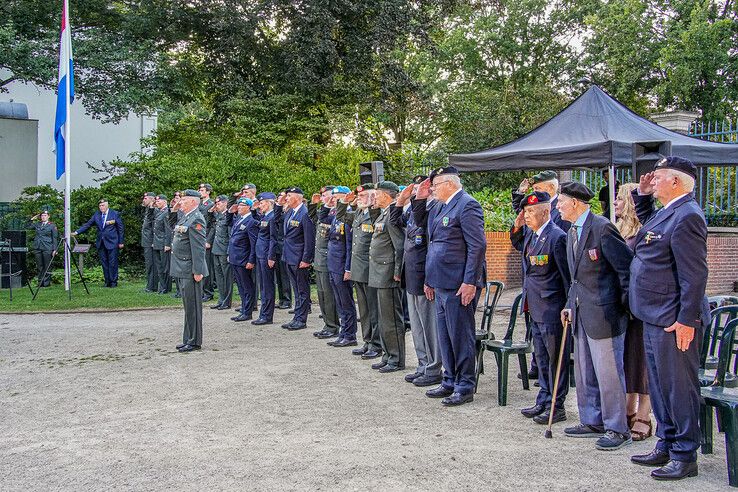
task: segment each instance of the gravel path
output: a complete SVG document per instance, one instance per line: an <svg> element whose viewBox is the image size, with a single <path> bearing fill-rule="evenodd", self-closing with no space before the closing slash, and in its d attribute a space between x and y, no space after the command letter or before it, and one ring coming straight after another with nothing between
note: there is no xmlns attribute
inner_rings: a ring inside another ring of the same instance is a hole
<svg viewBox="0 0 738 492"><path fill-rule="evenodd" d="M488 373L482 377L474 403L448 410L403 380L404 372L380 375L346 349L332 348L311 336L319 320L311 314L308 331L288 332L276 325L260 327L228 321L228 313L206 309L204 347L200 353L178 354L173 347L181 339L181 311L0 316L0 332L6 342L0 346L0 418L4 426L0 442L0 488L4 490L334 490L594 490L670 490L676 487L649 479L649 469L630 464L629 455L651 450L654 439L613 452L594 451L593 441L563 437L563 423L554 426L554 440L543 439L544 428L520 416L519 409L530 404L535 393L523 391L512 367L508 407L497 407L493 357L487 359ZM696 490L728 489L723 436L715 434L716 454L700 457L700 476L680 483L678 488ZM566 403L570 424L577 417L573 390ZM408 333L408 363L415 361ZM285 322L287 314L278 310L278 322Z"/></svg>

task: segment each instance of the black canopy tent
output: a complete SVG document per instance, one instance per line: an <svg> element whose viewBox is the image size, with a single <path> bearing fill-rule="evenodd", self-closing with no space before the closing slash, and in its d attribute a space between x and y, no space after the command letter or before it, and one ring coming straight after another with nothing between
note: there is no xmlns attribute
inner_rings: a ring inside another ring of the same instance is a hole
<svg viewBox="0 0 738 492"><path fill-rule="evenodd" d="M614 202L614 171L615 167L632 166L634 176L638 176L652 169L653 165L660 155L676 155L690 159L698 166L738 164L738 145L711 142L690 137L667 129L639 116L597 86L593 84L590 88L554 117L532 131L509 143L476 153L451 155L448 162L462 172L477 171L497 171L539 169L609 168L611 207Z"/></svg>

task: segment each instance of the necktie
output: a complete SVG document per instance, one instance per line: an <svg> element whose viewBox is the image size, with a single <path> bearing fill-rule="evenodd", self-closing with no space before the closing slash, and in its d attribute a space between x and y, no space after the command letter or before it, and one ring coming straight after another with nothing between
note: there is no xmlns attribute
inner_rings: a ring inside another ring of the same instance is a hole
<svg viewBox="0 0 738 492"><path fill-rule="evenodd" d="M576 256L577 249L579 240L578 233L579 235L578 231L580 226L576 225L572 225L570 231L571 229L572 237L572 244L574 255Z"/></svg>
<svg viewBox="0 0 738 492"><path fill-rule="evenodd" d="M102 219L103 228L105 227L107 220L107 213L104 213Z"/></svg>
<svg viewBox="0 0 738 492"><path fill-rule="evenodd" d="M530 241L528 248L528 253L526 254L530 255L533 250L534 250L537 243L538 237L539 236L535 233L534 233Z"/></svg>

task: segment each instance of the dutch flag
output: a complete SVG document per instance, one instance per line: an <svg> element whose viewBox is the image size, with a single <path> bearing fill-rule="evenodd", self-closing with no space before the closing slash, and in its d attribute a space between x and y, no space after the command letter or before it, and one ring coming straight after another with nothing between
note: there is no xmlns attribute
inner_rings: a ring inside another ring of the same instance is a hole
<svg viewBox="0 0 738 492"><path fill-rule="evenodd" d="M56 176L58 180L66 171L66 150L65 146L66 132L69 116L69 107L74 100L73 60L72 56L71 33L68 17L68 0L64 0L61 24L60 55L59 61L58 90L54 134L56 149Z"/></svg>

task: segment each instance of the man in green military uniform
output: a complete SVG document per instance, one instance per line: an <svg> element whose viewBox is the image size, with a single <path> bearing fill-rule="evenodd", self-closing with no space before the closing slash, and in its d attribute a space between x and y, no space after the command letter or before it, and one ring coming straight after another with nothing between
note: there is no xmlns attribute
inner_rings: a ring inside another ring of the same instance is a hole
<svg viewBox="0 0 738 492"><path fill-rule="evenodd" d="M180 209L183 213L174 228L170 272L172 276L178 279L185 312L184 322L183 343L176 347L181 352L187 352L200 349L202 342L202 319L203 279L209 275L205 256L206 228L205 220L198 209L200 194L194 190L185 190L181 199L174 207L174 212Z"/></svg>
<svg viewBox="0 0 738 492"><path fill-rule="evenodd" d="M167 197L162 194L156 196L155 204L155 212L153 234L154 268L158 278L158 286L157 293L164 294L171 292L171 278L169 274L172 236L172 228L169 219L169 210L167 204Z"/></svg>
<svg viewBox="0 0 738 492"><path fill-rule="evenodd" d="M49 210L44 210L38 215L34 216L31 220L30 228L35 231L35 235L32 248L35 256L38 273L38 285L41 287L49 287L51 284L51 277L50 264L52 259L57 253L59 234L56 225L49 221ZM38 223L33 221L39 220Z"/></svg>
<svg viewBox="0 0 738 492"><path fill-rule="evenodd" d="M212 229L212 250L214 269L214 273L218 287L219 296L218 303L210 308L212 309L225 310L231 308L232 300L233 284L234 280L231 266L227 259L228 253L228 247L231 225L231 218L232 214L228 212L229 205L229 197L226 195L219 195L216 199L216 203L214 211L215 225Z"/></svg>
<svg viewBox="0 0 738 492"><path fill-rule="evenodd" d="M369 251L374 228L373 224L381 211L371 208L374 202L374 185L370 183L357 187L355 193L350 193L340 200L337 206L337 220L352 224L352 241L351 278L355 288L362 334L363 346L352 350L352 354L359 355L364 359L373 359L382 355L378 321L379 317L376 289L369 286ZM355 202L354 210L349 210L348 205Z"/></svg>
<svg viewBox="0 0 738 492"><path fill-rule="evenodd" d="M214 206L214 201L210 198L213 188L209 183L201 183L198 190L201 200L198 209L205 221L206 231L214 227L214 217L211 210ZM206 264L210 273L206 275L202 285L203 295L203 301L207 302L213 299L214 295L215 282L212 275L214 271L211 244L206 238L205 248L206 250Z"/></svg>
<svg viewBox="0 0 738 492"><path fill-rule="evenodd" d="M370 246L369 263L369 286L377 289L379 313L380 338L384 353L382 361L371 366L384 373L397 371L405 368L405 328L403 314L402 294L400 286L404 248L404 232L391 222L389 210L399 191L399 187L391 181L381 181L376 186L376 195L374 207L380 210L379 216L374 223L374 230Z"/></svg>
<svg viewBox="0 0 738 492"><path fill-rule="evenodd" d="M142 222L140 246L142 247L144 256L146 285L144 292L157 292L158 275L155 268L154 263L153 234L155 214L155 200L156 194L152 192L146 192L142 199L141 205L144 209Z"/></svg>
<svg viewBox="0 0 738 492"><path fill-rule="evenodd" d="M323 329L312 335L322 339L336 337L340 328L334 295L330 282L330 275L328 269L328 240L332 217L330 210L329 203L333 186L324 186L319 194L314 194L308 208L308 214L316 225L315 257L313 265L319 304L324 323Z"/></svg>

